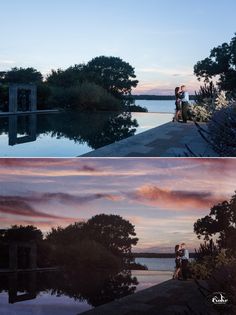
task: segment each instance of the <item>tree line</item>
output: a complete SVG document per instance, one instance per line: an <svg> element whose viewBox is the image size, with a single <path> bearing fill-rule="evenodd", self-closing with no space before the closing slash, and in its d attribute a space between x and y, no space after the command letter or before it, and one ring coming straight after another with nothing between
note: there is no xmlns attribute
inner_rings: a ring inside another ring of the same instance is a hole
<svg viewBox="0 0 236 315"><path fill-rule="evenodd" d="M9 243L14 242L36 242L38 250L37 261L39 267L46 267L59 266L71 268L80 266L89 268L118 269L124 267L128 267L134 260L132 252L132 247L136 245L138 241L135 231L135 227L128 221L117 215L108 215L102 214L93 217L86 222L77 222L66 227L62 227L52 228L45 236L41 230L34 226L20 226L16 225L6 230L0 231L0 246L1 250L0 261L0 267L6 267L9 265L8 248ZM19 267L23 268L27 268L25 258L26 254L24 248L19 248Z"/></svg>
<svg viewBox="0 0 236 315"><path fill-rule="evenodd" d="M101 56L93 59L86 64L77 64L64 70L61 69L53 70L44 79L42 74L34 68L14 68L8 71L0 71L0 101L2 109L7 110L8 106L8 86L12 83L33 83L38 85L38 101L39 109L52 108L57 108L77 110L81 111L86 110L105 110L116 111L128 109L128 105L134 105L132 102L131 92L138 84L138 80L136 80L135 69L128 63L117 57L111 57Z"/></svg>

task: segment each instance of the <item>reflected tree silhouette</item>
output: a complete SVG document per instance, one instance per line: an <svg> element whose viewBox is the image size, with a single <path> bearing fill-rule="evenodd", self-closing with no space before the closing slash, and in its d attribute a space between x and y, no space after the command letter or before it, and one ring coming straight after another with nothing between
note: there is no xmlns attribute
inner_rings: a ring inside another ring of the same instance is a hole
<svg viewBox="0 0 236 315"><path fill-rule="evenodd" d="M128 112L116 113L118 112L85 112L81 113L77 112L63 112L65 113L51 114L43 114L37 115L37 123L36 138L42 134L57 138L66 138L80 144L88 143L86 144L93 149L97 149L99 148L134 135L138 126L139 126L137 120L132 118L132 114ZM23 116L18 119L17 132L20 136L25 134L27 119ZM7 118L1 118L0 130L0 134L9 132L10 125Z"/></svg>
<svg viewBox="0 0 236 315"><path fill-rule="evenodd" d="M0 275L0 292L7 291L9 295L9 300L12 300L12 287L14 287L14 294L18 293L19 295L23 293L25 294L24 300L26 300L27 294L31 292L32 285L34 288L35 299L42 292L58 296L66 296L79 301L85 301L94 307L104 304L131 294L135 293L138 282L136 277L132 277L131 271L125 270L116 271L102 270L87 270L83 268L79 268L76 270L62 270L54 272L42 272L34 273L33 278L31 274L19 273L17 277L12 277L9 275ZM28 294L30 300L32 298L32 294ZM15 281L14 285L11 283L13 278ZM34 283L32 283L32 279L36 279ZM21 302L16 300L15 302Z"/></svg>

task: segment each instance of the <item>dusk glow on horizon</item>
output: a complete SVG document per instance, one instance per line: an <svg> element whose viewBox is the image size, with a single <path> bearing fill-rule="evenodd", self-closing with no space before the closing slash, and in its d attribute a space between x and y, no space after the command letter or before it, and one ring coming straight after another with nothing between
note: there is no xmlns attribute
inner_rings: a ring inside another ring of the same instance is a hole
<svg viewBox="0 0 236 315"><path fill-rule="evenodd" d="M26 0L1 1L0 8L0 26L3 33L0 46L0 71L8 70L14 67L34 67L46 75L53 69L66 68L74 64L85 63L97 56L103 55L119 57L128 62L135 68L139 84L134 93L139 94L173 94L174 89L177 85L186 84L191 92L199 88L199 83L193 73L193 68L196 63L209 55L211 49L225 42L229 42L235 31L235 18L236 2L232 0L226 2L218 1L204 1L182 0L181 3L175 0L160 1L156 0L141 1L131 0L110 1L106 0L89 0L85 1L69 0L34 1Z"/></svg>
<svg viewBox="0 0 236 315"><path fill-rule="evenodd" d="M211 206L230 198L236 189L236 161L232 159L173 159L17 159L0 159L0 180L1 184L0 207L0 229L5 229L15 224L34 225L46 232L57 226L66 226L77 221L85 221L95 215L103 213L120 215L134 224L139 242L136 251L151 251L155 252L168 251L181 241L185 241L191 249L198 246L199 241L193 231L193 225L196 220L208 214Z"/></svg>

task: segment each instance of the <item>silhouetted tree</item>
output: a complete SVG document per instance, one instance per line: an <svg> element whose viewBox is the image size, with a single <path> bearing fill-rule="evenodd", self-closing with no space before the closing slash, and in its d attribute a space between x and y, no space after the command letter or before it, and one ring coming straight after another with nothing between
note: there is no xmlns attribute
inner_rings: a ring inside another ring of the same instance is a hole
<svg viewBox="0 0 236 315"><path fill-rule="evenodd" d="M136 77L134 68L128 63L117 57L111 57L101 56L93 59L89 62L86 67L86 71L88 76L88 79L93 81L100 85L115 96L120 98L126 95L130 95L132 88L136 87L138 83L138 80L135 80Z"/></svg>
<svg viewBox="0 0 236 315"><path fill-rule="evenodd" d="M94 217L87 221L83 228L86 234L91 238L104 245L104 247L110 250L113 254L126 257L131 257L131 252L132 246L136 245L138 241L138 238L136 238L135 227L128 221L117 215L109 215L101 214Z"/></svg>
<svg viewBox="0 0 236 315"><path fill-rule="evenodd" d="M84 82L86 80L84 71L85 65L83 64L78 64L68 68L65 70L60 69L56 70L52 70L50 74L47 76L46 81L48 85L66 88L68 88L76 85L76 84Z"/></svg>
<svg viewBox="0 0 236 315"><path fill-rule="evenodd" d="M48 232L46 236L46 240L55 245L59 244L67 246L69 244L82 239L83 235L82 230L82 228L85 223L83 222L76 222L76 223L68 225L67 227L63 228L64 227L59 227L53 228Z"/></svg>
<svg viewBox="0 0 236 315"><path fill-rule="evenodd" d="M220 249L222 248L231 250L232 251L236 251L236 192L232 197L230 201L225 201L214 206L210 209L210 214L199 220L194 224L194 230L200 240L202 236L207 242L214 236L218 236L217 242Z"/></svg>
<svg viewBox="0 0 236 315"><path fill-rule="evenodd" d="M64 228L60 227L52 229L46 236L46 241L52 245L53 253L52 258L55 258L64 265L68 265L72 263L80 264L88 266L92 264L95 266L106 267L119 267L123 259L123 263L129 263L133 258L131 252L132 246L136 245L138 241L136 235L134 226L128 221L119 216L101 214L103 215L98 215L83 223L78 223L72 224Z"/></svg>
<svg viewBox="0 0 236 315"><path fill-rule="evenodd" d="M194 72L198 79L203 79L208 83L213 77L219 76L218 84L221 90L225 90L229 92L236 92L236 36L232 38L231 43L224 43L217 47L212 49L209 57L203 60L198 62L194 67Z"/></svg>
<svg viewBox="0 0 236 315"><path fill-rule="evenodd" d="M33 68L13 68L9 71L0 71L0 84L2 83L3 87L0 86L0 93L1 101L0 106L2 110L7 111L8 107L8 85L11 83L33 83L37 84L38 90L38 109L55 108L60 108L81 111L87 110L110 111L147 111L141 107L132 105L132 100L123 96L131 96L131 92L132 88L137 86L138 82L135 75L134 68L128 63L119 58L102 56L93 59L87 64L77 64L64 70L60 69L51 71L44 82L41 73Z"/></svg>
<svg viewBox="0 0 236 315"><path fill-rule="evenodd" d="M0 76L2 83L41 83L43 79L43 77L41 73L35 69L33 68L19 68L15 67L8 71L1 75Z"/></svg>
<svg viewBox="0 0 236 315"><path fill-rule="evenodd" d="M5 242L12 241L20 241L24 242L33 241L42 241L43 239L43 233L38 229L34 226L30 225L29 226L25 226L19 225L21 226L15 225L8 229L1 235L2 242L3 241L7 241Z"/></svg>

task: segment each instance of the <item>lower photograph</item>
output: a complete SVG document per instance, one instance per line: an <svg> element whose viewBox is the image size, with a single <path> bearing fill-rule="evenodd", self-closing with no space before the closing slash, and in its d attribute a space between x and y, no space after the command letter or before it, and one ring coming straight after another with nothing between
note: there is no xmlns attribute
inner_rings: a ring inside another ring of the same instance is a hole
<svg viewBox="0 0 236 315"><path fill-rule="evenodd" d="M80 314L149 315L191 315L217 315L236 314L236 159L184 158L165 159L145 158L110 159L79 158L75 159L0 159L0 314L5 315L76 315Z"/></svg>

